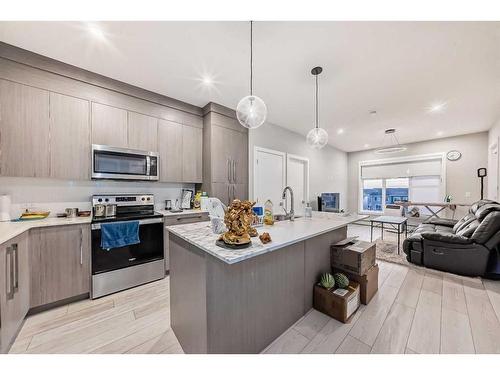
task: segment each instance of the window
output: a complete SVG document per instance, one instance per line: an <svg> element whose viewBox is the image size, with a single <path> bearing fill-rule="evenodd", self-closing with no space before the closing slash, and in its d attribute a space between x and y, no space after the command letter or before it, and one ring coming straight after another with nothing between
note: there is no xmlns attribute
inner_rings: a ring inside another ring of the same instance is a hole
<svg viewBox="0 0 500 375"><path fill-rule="evenodd" d="M382 211L382 197L383 179L368 179L363 181L363 211Z"/></svg>
<svg viewBox="0 0 500 375"><path fill-rule="evenodd" d="M411 196L411 200L415 202L438 202L442 201L441 192L441 176L420 176L411 178L411 186L410 190ZM421 214L426 215L432 214L424 207L418 207ZM433 207L430 208L434 209Z"/></svg>
<svg viewBox="0 0 500 375"><path fill-rule="evenodd" d="M385 204L393 204L399 201L409 201L409 178L398 178L396 179L389 179L385 180L385 191L386 195Z"/></svg>

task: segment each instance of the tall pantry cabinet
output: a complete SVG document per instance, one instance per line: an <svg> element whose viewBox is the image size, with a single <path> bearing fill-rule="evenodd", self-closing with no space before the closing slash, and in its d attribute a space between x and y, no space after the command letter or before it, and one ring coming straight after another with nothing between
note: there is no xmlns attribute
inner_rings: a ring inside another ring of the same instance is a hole
<svg viewBox="0 0 500 375"><path fill-rule="evenodd" d="M214 103L210 103L204 107L203 136L203 190L208 192L209 196L218 197L226 206L235 199L248 199L248 130L239 124L234 111Z"/></svg>

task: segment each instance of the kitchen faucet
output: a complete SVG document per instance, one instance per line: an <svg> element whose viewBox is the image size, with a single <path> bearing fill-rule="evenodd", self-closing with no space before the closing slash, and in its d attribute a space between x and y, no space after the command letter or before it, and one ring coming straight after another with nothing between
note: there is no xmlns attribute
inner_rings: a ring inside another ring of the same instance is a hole
<svg viewBox="0 0 500 375"><path fill-rule="evenodd" d="M285 212L285 220L289 219L290 221L294 221L295 216L294 211L294 197L293 190L290 186L286 186L283 191L282 195L282 199L285 200L286 200L286 195L287 189L290 193L291 206L289 211L288 213L283 205L283 209Z"/></svg>

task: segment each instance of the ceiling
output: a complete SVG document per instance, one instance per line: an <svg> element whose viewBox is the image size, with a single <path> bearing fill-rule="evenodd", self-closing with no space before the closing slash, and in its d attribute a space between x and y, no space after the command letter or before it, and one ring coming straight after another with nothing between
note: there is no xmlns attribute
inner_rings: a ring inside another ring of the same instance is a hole
<svg viewBox="0 0 500 375"><path fill-rule="evenodd" d="M345 151L353 151L381 146L385 128L396 128L400 143L412 142L488 130L500 116L500 22L254 22L254 93L262 98L268 106L268 121L304 135L314 126L314 80L309 70L318 64L324 69L320 77L320 126L328 131L330 144ZM240 98L249 94L249 22L160 22L99 22L91 25L81 22L0 22L0 40L94 72L199 106L211 101L235 108ZM431 106L445 103L443 111L429 112ZM212 84L203 83L204 77L209 77ZM374 109L377 115L369 115ZM94 33L90 29L103 31Z"/></svg>

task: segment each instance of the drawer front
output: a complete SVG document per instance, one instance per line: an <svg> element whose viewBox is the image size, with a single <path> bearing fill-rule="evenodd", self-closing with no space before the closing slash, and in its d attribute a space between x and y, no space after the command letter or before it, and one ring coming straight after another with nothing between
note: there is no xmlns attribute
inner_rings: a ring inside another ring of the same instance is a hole
<svg viewBox="0 0 500 375"><path fill-rule="evenodd" d="M203 221L208 221L209 219L208 213L204 212L202 213L184 214L180 215L170 216L164 218L164 225L167 226L185 224L198 222Z"/></svg>

